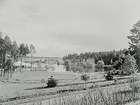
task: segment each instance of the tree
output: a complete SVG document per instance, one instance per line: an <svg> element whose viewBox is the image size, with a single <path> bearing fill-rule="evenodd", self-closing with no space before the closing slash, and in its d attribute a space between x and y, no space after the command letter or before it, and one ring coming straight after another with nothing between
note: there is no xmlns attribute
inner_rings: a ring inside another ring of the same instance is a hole
<svg viewBox="0 0 140 105"><path fill-rule="evenodd" d="M5 36L5 39L4 39L7 43L11 44L12 42L10 38L11 37Z"/></svg>
<svg viewBox="0 0 140 105"><path fill-rule="evenodd" d="M12 45L12 55L14 59L14 61L17 61L19 54L19 48L15 40Z"/></svg>
<svg viewBox="0 0 140 105"><path fill-rule="evenodd" d="M13 62L15 61L17 54L18 56L18 50L17 52L18 48L17 50L14 45L16 43L12 43L12 42L8 36L5 36L3 39L2 37L1 35L0 40L0 53L1 51L0 56L1 58L0 59L1 63L0 61L1 69L1 77L3 73L3 76L5 76L5 74L7 71L9 76L9 72L12 73ZM8 60L12 60L11 61L10 69L6 69L7 63Z"/></svg>
<svg viewBox="0 0 140 105"><path fill-rule="evenodd" d="M91 71L95 70L95 63L94 59L89 58L89 60L88 58L85 62L84 60L80 62L79 61L79 66L83 67L85 73L86 72L93 72Z"/></svg>
<svg viewBox="0 0 140 105"><path fill-rule="evenodd" d="M126 55L125 55L127 51L123 52L119 55L118 60L115 61L113 65L113 68L117 69L115 70L121 69L121 67L123 64L126 57Z"/></svg>
<svg viewBox="0 0 140 105"><path fill-rule="evenodd" d="M110 65L117 60L118 60L119 55L122 51L123 50L118 51L112 50L114 51L102 52L91 52L93 53L89 52L78 54L73 53L75 54L69 54L63 57L64 60L68 59L71 60L72 63L74 63L85 60L87 61L89 59L94 59L95 60L95 64L96 63L101 59L104 61L105 65Z"/></svg>
<svg viewBox="0 0 140 105"><path fill-rule="evenodd" d="M26 45L25 47L26 55L30 53L30 50L27 44Z"/></svg>
<svg viewBox="0 0 140 105"><path fill-rule="evenodd" d="M7 60L4 65L4 77L6 72L8 73L8 77L9 77L9 72L11 72L11 69L13 68L11 68L13 64L12 63L11 59L7 59ZM9 78L7 78L7 79L8 79Z"/></svg>
<svg viewBox="0 0 140 105"><path fill-rule="evenodd" d="M26 54L26 49L24 43L23 43L19 45L19 56L21 61L20 70L21 72L22 68L22 58L26 56L27 52Z"/></svg>
<svg viewBox="0 0 140 105"><path fill-rule="evenodd" d="M11 42L11 66L10 73L10 77L12 77L12 73L14 69L14 61L15 63L18 59L19 53L18 46L15 40L12 44Z"/></svg>
<svg viewBox="0 0 140 105"><path fill-rule="evenodd" d="M123 74L127 74L128 75L133 74L137 71L137 67L135 58L129 54L127 55L126 56L124 62L121 68L121 69L123 73Z"/></svg>
<svg viewBox="0 0 140 105"><path fill-rule="evenodd" d="M133 25L133 28L129 31L131 32L131 36L128 36L129 41L130 39L129 45L129 49L132 53L133 52L134 57L135 57L138 69L138 72L140 72L140 21L137 22L137 23Z"/></svg>
<svg viewBox="0 0 140 105"><path fill-rule="evenodd" d="M24 43L23 43L19 45L19 55L21 62L21 68L20 72L22 69L22 59L23 57L28 56L26 55L30 53L30 51L28 45L26 43L26 47Z"/></svg>
<svg viewBox="0 0 140 105"><path fill-rule="evenodd" d="M68 58L67 61L66 59L64 64L66 68L66 71L71 71L71 62Z"/></svg>
<svg viewBox="0 0 140 105"><path fill-rule="evenodd" d="M101 72L104 70L104 62L101 60L99 60L95 66L96 70L96 71Z"/></svg>
<svg viewBox="0 0 140 105"><path fill-rule="evenodd" d="M56 87L58 83L58 80L53 78L53 76L52 76L48 79L47 83L46 83L48 88Z"/></svg>
<svg viewBox="0 0 140 105"><path fill-rule="evenodd" d="M15 40L12 44L11 48L12 47L11 57L12 55L12 62L16 62L18 60L19 54L19 48L16 41Z"/></svg>
<svg viewBox="0 0 140 105"><path fill-rule="evenodd" d="M91 58L87 59L86 64L86 68L94 68L95 64L95 63L94 59L89 59Z"/></svg>
<svg viewBox="0 0 140 105"><path fill-rule="evenodd" d="M12 50L12 46L11 43L12 43L9 37L7 36L5 36L4 41L5 46L4 49L5 59L5 63L7 59L6 60L8 53L10 55Z"/></svg>
<svg viewBox="0 0 140 105"><path fill-rule="evenodd" d="M37 53L36 52L35 48L31 43L30 48L31 60L31 69L32 71L32 67L33 61L32 63L33 55L33 54Z"/></svg>
<svg viewBox="0 0 140 105"><path fill-rule="evenodd" d="M4 43L3 50L3 65L4 65L6 66L7 62L7 60L11 59L9 60L11 60L13 52L12 45L12 40L11 42L10 37L6 36L4 37L4 41L3 45ZM8 72L8 77L9 75L9 71L11 71L12 67L12 65L10 65L10 69L7 69L3 66L4 72L3 70L3 76L5 76L5 73ZM8 70L8 71L7 72L7 70Z"/></svg>
<svg viewBox="0 0 140 105"><path fill-rule="evenodd" d="M82 74L84 75L81 75L81 80L85 81L85 89L86 87L86 80L87 82L90 78L91 77L86 74Z"/></svg>
<svg viewBox="0 0 140 105"><path fill-rule="evenodd" d="M5 46L6 48L5 43L5 42L3 38L1 36L0 41L0 57L1 55L0 59L1 71L1 76L3 76L3 64L5 60L5 54L4 56L5 50Z"/></svg>

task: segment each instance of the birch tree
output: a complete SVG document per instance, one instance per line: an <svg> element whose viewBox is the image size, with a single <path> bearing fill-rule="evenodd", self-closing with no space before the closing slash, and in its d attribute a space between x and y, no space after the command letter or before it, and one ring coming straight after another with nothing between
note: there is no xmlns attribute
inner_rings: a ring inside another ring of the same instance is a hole
<svg viewBox="0 0 140 105"><path fill-rule="evenodd" d="M33 62L32 59L33 61L33 56L36 52L34 45L31 44L30 46L30 50L31 60L31 71L33 69L32 64L33 66Z"/></svg>

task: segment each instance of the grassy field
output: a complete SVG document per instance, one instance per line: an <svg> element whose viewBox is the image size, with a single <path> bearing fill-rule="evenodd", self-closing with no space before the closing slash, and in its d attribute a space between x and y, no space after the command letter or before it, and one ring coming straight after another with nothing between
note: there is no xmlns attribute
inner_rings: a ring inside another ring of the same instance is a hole
<svg viewBox="0 0 140 105"><path fill-rule="evenodd" d="M64 93L61 94L61 93L54 95L34 97L25 99L17 100L16 100L12 102L5 103L2 105L81 105L83 104L79 104L82 102L79 102L79 101L83 100L87 103L85 104L82 105L120 105L121 104L112 104L110 103L115 103L116 98L118 102L121 102L121 98L123 100L122 103L125 99L127 101L131 99L132 94L130 92L130 96L129 93L123 95L119 94L117 95L112 95L114 94L112 93L121 92L125 90L126 91L130 90L129 84L121 84L119 85L110 86L104 87L100 87L102 88L98 87L93 89L91 89L80 91ZM88 101L91 101L92 98L92 103L96 102L94 101L93 100L96 100L98 96L98 98L100 98L102 99L98 101L98 103L102 103L103 104L91 104L87 104ZM101 102L103 102L102 98L106 98L103 100L108 101L108 104L103 103ZM111 94L114 98L112 99L111 99L107 96L110 96L111 98ZM86 98L89 97L91 98L90 99L88 99ZM104 95L101 97L99 96ZM124 105L123 103L122 105ZM45 94L45 91L44 92ZM77 102L78 100L78 103ZM39 103L41 104L38 104ZM74 104L71 104L72 103Z"/></svg>
<svg viewBox="0 0 140 105"><path fill-rule="evenodd" d="M85 81L81 81L80 76L82 74L74 73L59 72L55 72L39 71L35 72L27 71L25 72L17 72L13 74L12 78L9 79L9 82L5 83L0 82L0 94L1 92L0 96L6 96L4 95L11 96L15 95L15 93L20 92L24 92L25 90L25 89L37 87L41 87L46 84L41 83L42 79L46 80L51 76L52 76L57 79L59 80L59 81L58 85L62 85L66 84L75 83L83 82ZM94 79L95 78L98 79L102 77L103 79L102 74L92 74Z"/></svg>
<svg viewBox="0 0 140 105"><path fill-rule="evenodd" d="M57 100L63 100L63 102L69 100L69 102L73 102L77 100L79 98L83 96L88 93L94 94L90 92L89 92L93 87L91 86L95 85L94 83L99 86L100 86L101 90L104 90L105 93L105 89L107 86L107 91L109 90L116 91L116 89L121 90L125 88L127 90L131 89L130 88L129 83L125 82L124 81L128 80L124 78L123 76L121 81L120 79L119 82L124 82L124 83L121 83L114 85L114 81L105 81L102 73L94 73L88 74L92 76L91 77L89 81L87 82L86 87L87 85L87 90L86 90L82 87L86 85L85 84L80 78L81 74L77 73L57 72L38 71L36 72L27 71L25 72L20 72L14 73L12 78L10 78L10 81L6 83L0 82L0 94L1 98L7 98L21 96L30 97L20 100L16 100L12 102L6 102L5 104L3 103L2 105L19 105L20 101L21 103L21 105L47 105L45 104L51 105L63 105L63 103L59 104L57 103L53 104L52 102L57 102L55 101L60 102ZM46 80L51 76L59 80L58 87L53 88L37 89L32 89L38 87L43 87L43 85L47 85L42 83L41 82L42 79ZM68 90L70 89L78 89L78 90L71 92L57 93L58 91L63 90ZM75 103L72 105L79 105ZM72 84L77 84L75 85L71 85ZM48 104L48 102L51 102L51 103ZM66 85L66 84L70 84L70 85ZM92 87L91 89L88 87ZM69 104L67 105L71 105L72 104ZM105 104L103 105L108 105L106 104ZM58 98L61 97L63 98Z"/></svg>

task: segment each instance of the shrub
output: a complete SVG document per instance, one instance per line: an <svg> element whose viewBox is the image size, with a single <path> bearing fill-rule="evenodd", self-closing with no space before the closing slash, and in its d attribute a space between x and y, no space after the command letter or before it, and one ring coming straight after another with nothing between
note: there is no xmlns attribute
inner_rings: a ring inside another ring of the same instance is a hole
<svg viewBox="0 0 140 105"><path fill-rule="evenodd" d="M100 72L104 70L104 62L101 60L99 60L95 66L97 72Z"/></svg>
<svg viewBox="0 0 140 105"><path fill-rule="evenodd" d="M90 72L94 71L95 64L94 59L87 59L85 62L85 60L74 62L71 63L71 71L76 72ZM66 67L66 69L67 69L67 68Z"/></svg>
<svg viewBox="0 0 140 105"><path fill-rule="evenodd" d="M81 75L81 80L84 80L86 84L86 80L87 82L90 78L91 77L86 74L82 74L84 75ZM85 83L85 89L87 87Z"/></svg>
<svg viewBox="0 0 140 105"><path fill-rule="evenodd" d="M81 80L84 80L85 82L89 80L90 76L86 75L88 74L84 74L82 75L81 76Z"/></svg>
<svg viewBox="0 0 140 105"><path fill-rule="evenodd" d="M57 86L58 82L58 80L53 78L51 75L51 78L48 79L47 83L46 83L48 88L55 87Z"/></svg>
<svg viewBox="0 0 140 105"><path fill-rule="evenodd" d="M121 73L121 71L119 70L113 70L109 72L112 74L110 75L120 75Z"/></svg>
<svg viewBox="0 0 140 105"><path fill-rule="evenodd" d="M85 64L86 68L94 68L95 67L95 63L94 59L87 59L86 63L85 61L86 65Z"/></svg>
<svg viewBox="0 0 140 105"><path fill-rule="evenodd" d="M113 80L113 77L110 73L109 71L106 76L105 74L105 79L108 80Z"/></svg>
<svg viewBox="0 0 140 105"><path fill-rule="evenodd" d="M71 70L74 72L82 72L84 68L79 64L77 63L71 63Z"/></svg>

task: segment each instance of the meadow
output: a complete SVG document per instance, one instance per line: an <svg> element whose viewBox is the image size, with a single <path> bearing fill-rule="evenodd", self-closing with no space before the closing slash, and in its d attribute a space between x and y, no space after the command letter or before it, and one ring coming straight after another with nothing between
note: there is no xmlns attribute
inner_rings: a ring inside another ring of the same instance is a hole
<svg viewBox="0 0 140 105"><path fill-rule="evenodd" d="M0 94L1 92L0 96L4 96L5 94L9 96L11 96L15 93L17 92L21 92L28 88L41 87L47 85L44 83L42 83L42 80L46 80L45 81L51 76L52 76L57 79L59 80L58 86L59 85L71 84L76 83L81 83L85 82L81 80L80 77L81 74L77 73L63 72L55 72L39 71L35 72L31 71L27 71L23 72L17 72L13 74L12 78L9 79L9 82L5 82L7 83L0 82ZM97 76L97 73L95 78L98 79L102 76L99 73ZM94 73L93 76L94 78Z"/></svg>
<svg viewBox="0 0 140 105"><path fill-rule="evenodd" d="M116 102L114 101L110 101L108 100L114 100L112 99L105 98L109 96L111 97L109 98L113 97L109 95L114 95L114 93L121 91L126 91L126 94L130 94L126 101L125 100L126 103L130 101L133 95L131 91L130 84L129 79L130 81L131 76L121 77L116 77L118 80L116 84L112 81L106 81L104 78L103 73L91 73L87 74L90 75L90 79L86 82L82 81L80 77L82 74L78 73L62 72L57 72L37 71L36 72L31 71L27 71L23 72L18 72L13 74L13 76L8 83L1 83L1 87L0 92L2 105L47 105L90 105L89 102L93 103L93 101L95 102L98 100L97 104L96 102L95 105L112 105L113 102ZM42 79L46 80L51 76L59 80L58 86L53 88L43 88L41 87L46 86L46 84L42 82ZM119 99L119 97L123 97L123 101L126 97L124 93L124 95L120 94L123 96L116 95L114 99L115 100ZM104 103L106 102L100 103L100 102L104 101L110 102L107 104ZM81 104L81 100L83 100L85 104ZM102 95L101 99L97 98ZM2 100L6 99L5 100L5 101ZM86 88L85 86L86 83ZM138 96L137 99L139 98ZM116 105L118 104L113 104Z"/></svg>

